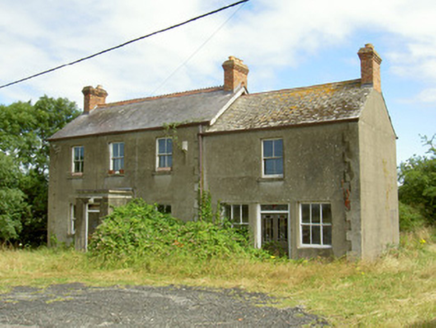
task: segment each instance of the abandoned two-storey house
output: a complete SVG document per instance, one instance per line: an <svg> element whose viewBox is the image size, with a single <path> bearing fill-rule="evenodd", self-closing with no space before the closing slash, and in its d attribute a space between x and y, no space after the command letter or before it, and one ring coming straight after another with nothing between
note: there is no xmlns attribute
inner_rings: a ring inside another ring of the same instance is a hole
<svg viewBox="0 0 436 328"><path fill-rule="evenodd" d="M114 206L124 204L133 198L139 197L182 220L197 220L199 190L211 191L213 203L220 201L225 214L236 226L247 226L257 247L273 243L293 258L320 256L342 256L371 259L380 254L386 245L398 243L399 236L396 163L396 136L381 92L380 71L381 59L370 43L358 51L361 63L361 77L355 80L251 94L247 90L248 67L240 60L231 56L224 64L224 86L106 104L107 91L99 87L84 87L84 111L81 115L51 137L48 233L67 243L75 242L76 249L86 249L88 237Z"/></svg>

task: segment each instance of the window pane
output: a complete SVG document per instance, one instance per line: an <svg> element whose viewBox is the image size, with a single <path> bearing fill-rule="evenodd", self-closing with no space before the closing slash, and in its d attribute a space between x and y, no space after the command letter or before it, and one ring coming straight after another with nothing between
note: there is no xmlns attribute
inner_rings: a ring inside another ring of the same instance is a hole
<svg viewBox="0 0 436 328"><path fill-rule="evenodd" d="M278 234L279 232L278 240L281 241L287 241L288 239L288 234L287 217L285 216L281 216L278 220Z"/></svg>
<svg viewBox="0 0 436 328"><path fill-rule="evenodd" d="M119 151L118 144L114 143L112 146L112 156L115 157L119 157Z"/></svg>
<svg viewBox="0 0 436 328"><path fill-rule="evenodd" d="M167 153L170 153L168 154L172 153L172 140L173 139L169 138L167 140Z"/></svg>
<svg viewBox="0 0 436 328"><path fill-rule="evenodd" d="M288 205L284 204L271 204L269 205L261 205L261 211L265 212L266 211L287 211L288 209Z"/></svg>
<svg viewBox="0 0 436 328"><path fill-rule="evenodd" d="M330 226L323 226L323 245L331 245L332 243L332 227Z"/></svg>
<svg viewBox="0 0 436 328"><path fill-rule="evenodd" d="M119 171L120 169L120 160L118 159L114 159L113 162L113 167L114 171Z"/></svg>
<svg viewBox="0 0 436 328"><path fill-rule="evenodd" d="M320 204L312 204L312 223L320 223Z"/></svg>
<svg viewBox="0 0 436 328"><path fill-rule="evenodd" d="M172 167L172 155L168 155L170 156L167 156L167 163L168 167Z"/></svg>
<svg viewBox="0 0 436 328"><path fill-rule="evenodd" d="M166 139L159 139L158 142L158 153L161 154L167 153L166 152Z"/></svg>
<svg viewBox="0 0 436 328"><path fill-rule="evenodd" d="M124 157L124 143L119 143L119 157Z"/></svg>
<svg viewBox="0 0 436 328"><path fill-rule="evenodd" d="M165 156L159 156L159 167L166 167L165 158Z"/></svg>
<svg viewBox="0 0 436 328"><path fill-rule="evenodd" d="M242 222L248 224L249 220L248 209L248 205L242 205Z"/></svg>
<svg viewBox="0 0 436 328"><path fill-rule="evenodd" d="M236 223L240 223L241 216L240 209L240 205L233 205L233 221Z"/></svg>
<svg viewBox="0 0 436 328"><path fill-rule="evenodd" d="M310 226L302 226L302 240L303 244L310 244Z"/></svg>
<svg viewBox="0 0 436 328"><path fill-rule="evenodd" d="M269 216L265 216L262 223L263 223L263 241L266 242L273 240L273 219Z"/></svg>
<svg viewBox="0 0 436 328"><path fill-rule="evenodd" d="M302 222L305 223L310 223L310 204L302 204L301 207Z"/></svg>
<svg viewBox="0 0 436 328"><path fill-rule="evenodd" d="M266 175L270 175L274 174L274 160L270 159L266 159L264 162L264 174Z"/></svg>
<svg viewBox="0 0 436 328"><path fill-rule="evenodd" d="M277 157L282 157L283 155L283 140L281 139L277 139L279 140L274 140L274 156Z"/></svg>
<svg viewBox="0 0 436 328"><path fill-rule="evenodd" d="M281 158L277 159L275 159L275 174L283 174L283 159Z"/></svg>
<svg viewBox="0 0 436 328"><path fill-rule="evenodd" d="M224 208L224 217L230 220L231 220L231 209L230 205L225 205Z"/></svg>
<svg viewBox="0 0 436 328"><path fill-rule="evenodd" d="M312 226L312 244L321 244L321 235L320 226Z"/></svg>
<svg viewBox="0 0 436 328"><path fill-rule="evenodd" d="M332 222L331 209L331 205L329 204L323 204L322 207L322 219L324 224L326 223L331 224Z"/></svg>
<svg viewBox="0 0 436 328"><path fill-rule="evenodd" d="M266 157L272 157L273 155L273 141L271 140L264 140L263 143L263 156Z"/></svg>

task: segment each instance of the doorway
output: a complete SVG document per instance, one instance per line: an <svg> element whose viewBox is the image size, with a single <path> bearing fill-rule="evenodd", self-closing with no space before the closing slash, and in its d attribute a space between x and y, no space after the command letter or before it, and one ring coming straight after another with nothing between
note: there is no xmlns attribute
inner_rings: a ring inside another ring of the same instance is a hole
<svg viewBox="0 0 436 328"><path fill-rule="evenodd" d="M276 256L289 256L289 240L290 230L288 205L261 205L261 218L262 240L262 247Z"/></svg>
<svg viewBox="0 0 436 328"><path fill-rule="evenodd" d="M90 202L86 204L86 242L85 249L87 249L88 244L92 235L95 231L97 227L100 223L100 203L99 203Z"/></svg>

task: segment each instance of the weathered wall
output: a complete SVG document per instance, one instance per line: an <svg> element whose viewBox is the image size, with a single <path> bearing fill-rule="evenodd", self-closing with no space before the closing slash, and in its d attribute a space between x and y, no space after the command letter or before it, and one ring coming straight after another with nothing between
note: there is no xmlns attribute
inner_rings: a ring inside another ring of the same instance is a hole
<svg viewBox="0 0 436 328"><path fill-rule="evenodd" d="M72 236L68 236L70 204L75 203L79 190L95 191L123 189L132 190L134 197L140 197L150 203L171 205L173 215L184 220L192 220L196 214L198 173L198 151L197 126L176 128L177 138L173 138L173 169L169 172L156 172L156 138L164 137L168 135L174 136L174 130L158 130L99 136L88 137L69 140L60 140L51 142L51 156L49 198L49 219L48 223L49 235L54 234L60 242L72 242ZM124 174L118 175L109 174L109 146L110 142L125 142L125 167ZM85 153L84 174L80 175L71 175L72 151L72 146L85 146ZM188 151L181 151L181 141L188 141Z"/></svg>
<svg viewBox="0 0 436 328"><path fill-rule="evenodd" d="M357 123L349 122L270 130L263 130L235 133L206 135L204 141L204 159L206 188L210 190L214 200L232 204L250 204L250 220L254 237L259 235L256 225L260 215L258 205L267 204L290 204L290 209L292 257L306 257L331 254L337 256L345 255L351 248L351 243L345 239L351 224L347 221L344 199L344 178L347 173L350 179L348 183L356 192L350 194L350 200L354 203L358 203L358 188L356 184L358 173L350 170L358 170L357 147L349 146L358 144ZM304 248L300 246L299 207L300 202L331 202L333 221L333 245L331 249ZM262 139L283 138L284 146L284 179L262 178ZM352 219L358 220L359 213L357 212ZM345 162L348 157L352 164Z"/></svg>
<svg viewBox="0 0 436 328"><path fill-rule="evenodd" d="M381 253L388 244L398 244L399 238L397 177L396 154L396 139L382 95L378 92L372 91L359 122L361 182L362 236L363 258L373 259Z"/></svg>

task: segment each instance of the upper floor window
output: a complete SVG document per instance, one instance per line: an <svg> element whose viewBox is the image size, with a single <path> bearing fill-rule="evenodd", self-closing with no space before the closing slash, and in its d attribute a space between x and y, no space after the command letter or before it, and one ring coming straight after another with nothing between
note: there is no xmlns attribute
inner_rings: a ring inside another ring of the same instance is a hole
<svg viewBox="0 0 436 328"><path fill-rule="evenodd" d="M172 168L172 139L168 137L166 138L161 138L157 139L157 169L163 169L163 170Z"/></svg>
<svg viewBox="0 0 436 328"><path fill-rule="evenodd" d="M262 146L263 168L263 176L268 177L283 177L283 139L269 139L267 140L263 140Z"/></svg>
<svg viewBox="0 0 436 328"><path fill-rule="evenodd" d="M83 173L84 167L84 147L82 146L76 146L72 148L72 172L75 173Z"/></svg>
<svg viewBox="0 0 436 328"><path fill-rule="evenodd" d="M313 246L317 247L330 246L332 245L332 222L331 205L324 203L303 203L300 207L301 242L302 246Z"/></svg>
<svg viewBox="0 0 436 328"><path fill-rule="evenodd" d="M111 143L110 146L110 171L113 171L113 173L121 173L124 169L124 144L123 142L120 142L116 143Z"/></svg>

